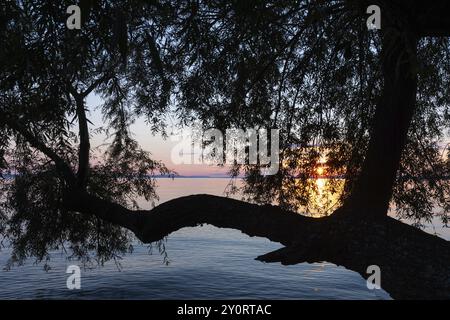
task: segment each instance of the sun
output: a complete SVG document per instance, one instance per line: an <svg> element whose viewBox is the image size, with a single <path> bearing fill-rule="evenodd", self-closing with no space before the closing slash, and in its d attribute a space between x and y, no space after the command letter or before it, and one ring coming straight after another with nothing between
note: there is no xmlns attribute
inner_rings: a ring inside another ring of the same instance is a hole
<svg viewBox="0 0 450 320"><path fill-rule="evenodd" d="M321 176L322 175L325 173L325 168L321 166L318 166L316 170L317 174Z"/></svg>

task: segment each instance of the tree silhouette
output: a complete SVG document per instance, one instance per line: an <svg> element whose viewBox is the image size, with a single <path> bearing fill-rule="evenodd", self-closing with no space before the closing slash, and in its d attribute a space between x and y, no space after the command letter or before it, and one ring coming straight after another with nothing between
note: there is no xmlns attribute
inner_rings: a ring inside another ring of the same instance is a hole
<svg viewBox="0 0 450 320"><path fill-rule="evenodd" d="M438 215L447 224L450 205L449 160L442 156L441 144L449 125L449 45L450 25L445 16L450 9L448 2L372 1L162 1L85 1L80 3L83 20L81 31L65 29L67 2L53 3L9 1L0 5L1 24L0 164L3 170L0 232L14 247L11 263L21 263L28 255L45 260L49 250L69 245L71 254L87 262L94 257L102 262L128 250L132 231L143 242L157 241L179 228L204 223L239 229L250 235L264 236L287 246L258 259L286 263L327 260L345 266L364 275L368 265L379 264L383 273L383 287L395 297L412 298L450 297L449 243L386 216L390 203L394 203L399 217L414 219L418 223ZM136 196L155 199L154 180L148 177L154 173L171 174L162 163L152 160L133 139L128 128L138 116L145 116L152 131L165 134L164 116L172 104L184 126L197 119L207 128L281 128L281 168L275 176L261 176L258 166L236 165L231 174L245 173L244 193L256 204L205 195L178 198L148 211L137 209ZM345 185L335 214L317 220L294 213L310 202L311 177L316 175L321 156L326 158L328 176L345 176ZM85 99L92 92L103 98L102 112L111 143L106 150L91 150L90 139L93 134ZM374 3L382 9L382 30L368 32L366 8Z"/></svg>

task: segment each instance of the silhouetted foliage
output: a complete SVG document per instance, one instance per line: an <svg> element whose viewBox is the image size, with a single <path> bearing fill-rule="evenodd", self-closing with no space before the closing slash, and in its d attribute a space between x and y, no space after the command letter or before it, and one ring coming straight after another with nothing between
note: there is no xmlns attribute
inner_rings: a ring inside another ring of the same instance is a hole
<svg viewBox="0 0 450 320"><path fill-rule="evenodd" d="M250 199L265 203L276 202L289 209L298 210L307 207L311 201L311 189L315 188L316 169L321 158L325 158L328 176L345 176L346 182L338 206L351 191L364 159L370 135L374 112L383 87L381 40L379 33L366 30L366 6L349 1L277 2L246 1L242 2L201 2L190 15L191 27L179 38L192 54L181 58L179 64L188 66L179 81L181 94L179 110L187 124L194 118L201 118L207 127L280 128L282 136L282 167L277 175L262 177L259 169L254 166L235 167L234 174L245 173L247 183L243 189ZM399 216L416 220L431 219L435 207L442 209L440 216L446 222L450 210L449 183L441 178L450 176L444 149L450 122L449 93L450 49L448 37L437 38L425 37L419 41L415 71L419 76L416 111L408 135L408 141L397 176L394 192L393 203ZM337 180L328 180L328 189L341 193Z"/></svg>
<svg viewBox="0 0 450 320"><path fill-rule="evenodd" d="M327 176L345 176L343 193L335 180L328 180L327 186L341 196L336 208L348 197L360 172L371 135L375 110L384 86L382 38L378 32L366 30L365 2L346 1L81 1L83 22L81 30L68 30L65 26L67 7L72 1L31 1L5 1L0 4L0 113L0 166L2 177L0 232L14 247L13 262L21 262L30 255L45 260L49 250L67 246L75 257L89 260L93 251L99 261L110 259L130 249L130 236L125 229L95 217L65 209L64 198L74 190L83 190L102 199L132 208L137 206L135 200L139 195L150 201L156 197L153 173L170 174L169 170L141 149L130 133L130 126L137 117L145 117L151 131L165 135L164 115L173 108L184 126L188 126L196 119L206 128L281 128L281 169L275 176L261 176L258 166L237 166L231 170L234 175L244 173L246 183L243 190L248 199L260 203L277 203L286 209L299 210L309 205L315 184L311 181L322 158L326 158ZM418 76L417 104L393 190L392 202L398 215L418 222L433 218L435 205L442 210L437 213L446 223L450 210L450 182L441 178L450 176L449 160L441 152L450 121L449 37L423 37L418 41L417 60L410 71ZM101 153L90 149L89 111L84 102L89 94L97 94L104 102L101 108L111 145ZM417 15L421 8L410 6L411 16Z"/></svg>
<svg viewBox="0 0 450 320"><path fill-rule="evenodd" d="M73 187L71 172L78 172L78 180L83 167L89 167L86 188L92 194L128 207L137 207L136 198L143 197L149 201L156 199L154 174L172 174L163 164L150 158L149 154L141 149L130 133L129 127L138 116L145 116L154 132L164 129L162 114L166 111L171 83L160 71L168 56L154 57L157 44L165 34L164 21L171 17L171 5L146 5L142 3L123 1L82 1L81 6L83 21L82 30L68 30L65 26L69 1L54 2L34 1L8 1L1 4L1 20L3 24L1 31L2 47L0 54L1 66L1 112L0 129L2 174L15 179L2 179L2 234L13 246L14 250L11 262L21 262L28 256L34 256L39 260L46 259L50 249L68 249L70 255L88 262L92 259L91 254L100 262L113 258L130 249L130 235L125 229L100 220L94 216L88 217L65 209L63 203L64 193ZM84 126L89 126L89 111L84 103L85 96L94 92L105 100L102 107L107 135L112 141L106 150L90 151L89 137L93 132L82 132ZM80 150L87 152L90 163L84 160Z"/></svg>

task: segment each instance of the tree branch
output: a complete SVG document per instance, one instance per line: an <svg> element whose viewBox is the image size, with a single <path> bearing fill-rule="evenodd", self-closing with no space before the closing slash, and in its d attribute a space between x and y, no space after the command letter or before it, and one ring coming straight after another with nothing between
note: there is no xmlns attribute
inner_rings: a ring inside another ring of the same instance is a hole
<svg viewBox="0 0 450 320"><path fill-rule="evenodd" d="M78 158L77 185L81 188L85 188L88 180L89 170L89 163L90 143L88 123L85 110L84 99L85 95L77 92L73 86L69 85L69 90L75 100L76 106L76 112L78 120L79 126L79 134L80 142L78 154Z"/></svg>
<svg viewBox="0 0 450 320"><path fill-rule="evenodd" d="M299 235L303 231L309 231L318 224L318 220L283 210L279 207L268 205L261 206L233 199L203 194L178 198L162 204L149 211L143 210L133 211L86 193L70 191L67 195L65 202L67 209L91 215L97 216L110 222L127 228L134 232L141 241L148 243L160 240L171 233L181 228L189 226L195 226L206 223L217 227L238 229L250 236L259 236L288 245L299 239Z"/></svg>
<svg viewBox="0 0 450 320"><path fill-rule="evenodd" d="M79 163L77 175L78 183L79 186L84 188L87 183L89 171L89 159L90 145L89 132L87 120L85 110L83 99L79 98L76 102L77 106L77 112L79 124L79 133L80 139L79 154Z"/></svg>
<svg viewBox="0 0 450 320"><path fill-rule="evenodd" d="M146 32L150 53L157 70L158 74L162 81L166 81L163 64L158 49L157 49L155 40L153 36L148 32Z"/></svg>
<svg viewBox="0 0 450 320"><path fill-rule="evenodd" d="M70 166L55 152L51 149L35 135L27 130L24 125L20 124L17 120L5 113L0 119L0 123L2 122L8 126L14 131L19 134L23 136L28 143L34 148L41 152L53 161L65 179L70 185L74 185L76 179Z"/></svg>
<svg viewBox="0 0 450 320"><path fill-rule="evenodd" d="M163 96L170 92L170 86L171 86L170 82L166 76L164 65L157 47L156 42L153 36L148 32L146 32L147 39L151 56L156 68L157 72L158 75L162 83L162 88L161 86L162 94L161 96ZM165 99L161 100L161 104L163 104L168 103L164 100Z"/></svg>
<svg viewBox="0 0 450 320"><path fill-rule="evenodd" d="M217 227L237 229L251 236L260 236L284 244L286 247L259 257L258 260L288 264L328 261L360 273L363 277L368 278L367 267L376 264L381 270L381 286L395 298L418 299L436 299L450 298L450 270L447 265L450 260L450 245L447 241L388 217L376 220L345 219L338 215L317 219L286 211L276 206L267 205L261 206L227 198L210 195L194 195L171 200L160 205L149 211L133 211L81 191L68 193L65 203L68 209L95 216L133 231L139 239L145 243L161 240L172 232L184 227L200 225L206 223Z"/></svg>

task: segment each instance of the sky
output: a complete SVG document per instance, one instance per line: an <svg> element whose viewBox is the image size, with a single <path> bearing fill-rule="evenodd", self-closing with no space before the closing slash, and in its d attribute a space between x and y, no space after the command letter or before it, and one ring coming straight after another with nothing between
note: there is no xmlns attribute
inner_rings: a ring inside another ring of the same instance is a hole
<svg viewBox="0 0 450 320"><path fill-rule="evenodd" d="M222 177L229 177L226 166L211 165L203 164L176 164L172 159L171 155L174 148L178 142L172 138L178 132L176 127L177 121L175 114L167 115L166 116L168 138L164 138L159 134L153 135L149 127L145 122L144 117L138 118L130 128L133 136L144 150L152 153L152 159L162 161L168 169L175 171L179 176L199 176ZM97 128L106 125L103 121L99 106L102 104L102 99L96 95L92 94L87 97L86 102L89 112L88 117L91 122L90 126L91 132ZM107 142L105 134L97 134L92 136L91 141L91 145L92 149ZM441 148L446 149L447 143L450 143L450 138L446 137L442 143Z"/></svg>
<svg viewBox="0 0 450 320"><path fill-rule="evenodd" d="M178 141L171 139L170 132L176 132L175 126L178 122L172 114L168 119L168 126L167 131L170 138L165 139L159 134L153 135L149 127L145 123L144 117L138 118L130 128L133 136L144 150L150 152L154 160L161 160L169 169L173 170L181 176L200 176L223 177L228 177L227 168L215 165L197 164L175 164L171 157L171 153ZM86 105L89 111L88 117L91 122L90 126L91 132L97 128L106 125L103 121L101 113L98 107L102 104L101 98L95 95L89 95L86 100ZM91 144L93 149L107 142L105 134L96 134L91 137Z"/></svg>

